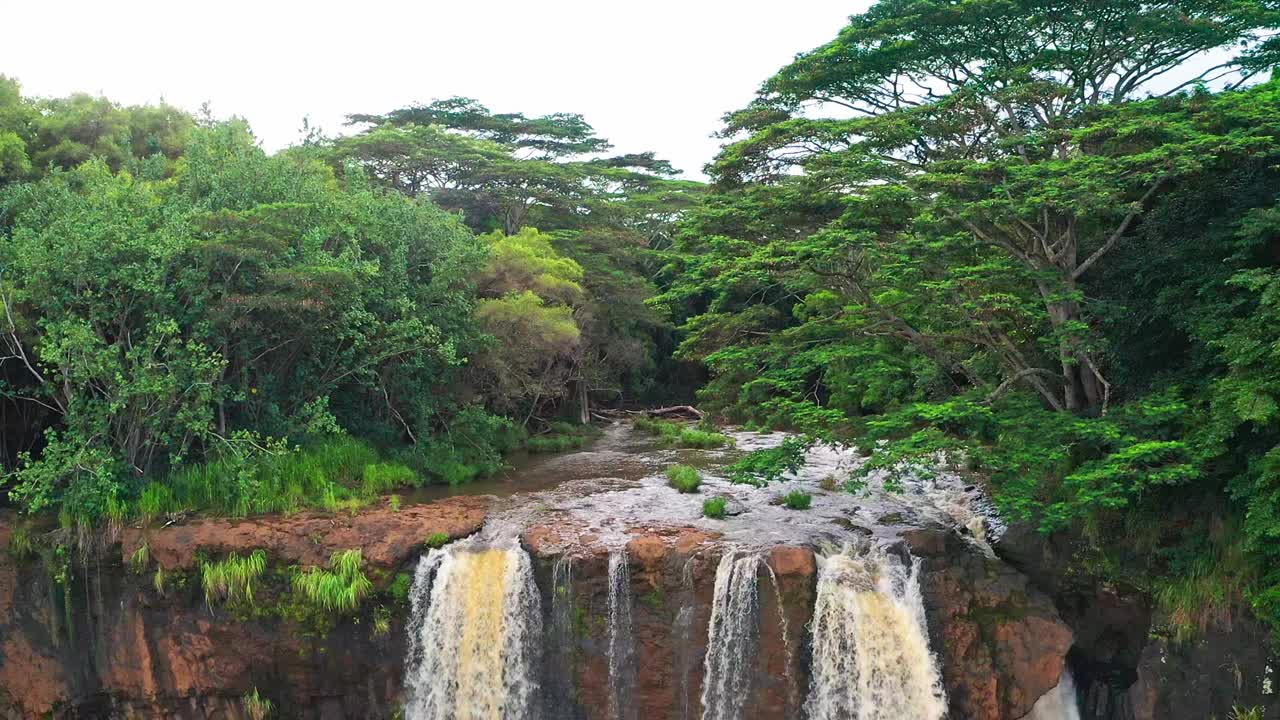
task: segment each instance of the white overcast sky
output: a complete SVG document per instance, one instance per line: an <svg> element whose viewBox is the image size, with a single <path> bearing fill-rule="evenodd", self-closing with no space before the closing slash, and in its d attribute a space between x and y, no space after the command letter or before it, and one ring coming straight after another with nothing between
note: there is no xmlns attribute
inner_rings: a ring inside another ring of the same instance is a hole
<svg viewBox="0 0 1280 720"><path fill-rule="evenodd" d="M795 55L832 39L850 15L866 9L871 0L419 0L335 2L279 0L161 1L34 1L5 3L4 22L10 28L0 45L0 73L19 79L27 95L58 96L77 91L99 93L124 104L166 101L194 111L208 100L217 116L245 116L268 151L294 143L305 115L330 134L345 131L341 120L346 113L384 111L412 103L458 95L476 98L496 112L579 112L621 152L654 150L694 178L717 151L721 114L748 103L759 84Z"/></svg>

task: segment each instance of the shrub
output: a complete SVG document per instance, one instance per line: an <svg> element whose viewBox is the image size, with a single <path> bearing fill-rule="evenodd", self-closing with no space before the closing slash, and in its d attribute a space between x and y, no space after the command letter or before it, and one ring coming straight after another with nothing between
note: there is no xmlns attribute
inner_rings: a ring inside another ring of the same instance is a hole
<svg viewBox="0 0 1280 720"><path fill-rule="evenodd" d="M669 486L683 493L692 493L697 492L702 482L700 474L697 469L684 465L676 465L668 468L666 472Z"/></svg>
<svg viewBox="0 0 1280 720"><path fill-rule="evenodd" d="M642 431L658 437L660 443L667 445L674 445L695 448L709 448L722 447L730 444L730 438L722 434L688 427L674 422L639 417L634 422L634 427Z"/></svg>
<svg viewBox="0 0 1280 720"><path fill-rule="evenodd" d="M363 560L360 548L333 553L330 559L330 569L311 568L293 575L293 588L310 606L332 614L340 614L354 612L372 589L372 584L363 572Z"/></svg>
<svg viewBox="0 0 1280 720"><path fill-rule="evenodd" d="M399 603L404 603L408 601L412 586L412 578L408 573L402 572L396 575L387 590L387 592L393 600Z"/></svg>
<svg viewBox="0 0 1280 720"><path fill-rule="evenodd" d="M798 510L806 510L810 508L811 504L812 496L808 493L798 490L794 490L787 493L783 498L783 505L789 509Z"/></svg>
<svg viewBox="0 0 1280 720"><path fill-rule="evenodd" d="M428 547L435 549L441 548L449 542L451 538L447 533L442 532L438 532L430 535L426 538L425 543Z"/></svg>
<svg viewBox="0 0 1280 720"><path fill-rule="evenodd" d="M393 512L398 512L401 508L401 499L400 495L391 495L388 500L388 507Z"/></svg>
<svg viewBox="0 0 1280 720"><path fill-rule="evenodd" d="M211 607L218 601L228 604L241 602L252 605L254 597L254 584L266 569L266 560L265 551L259 549L242 558L234 552L222 561L211 562L202 558L199 563L203 588L207 606Z"/></svg>
<svg viewBox="0 0 1280 720"><path fill-rule="evenodd" d="M703 505L703 516L712 519L723 519L727 513L727 500L723 497L715 497L704 500Z"/></svg>

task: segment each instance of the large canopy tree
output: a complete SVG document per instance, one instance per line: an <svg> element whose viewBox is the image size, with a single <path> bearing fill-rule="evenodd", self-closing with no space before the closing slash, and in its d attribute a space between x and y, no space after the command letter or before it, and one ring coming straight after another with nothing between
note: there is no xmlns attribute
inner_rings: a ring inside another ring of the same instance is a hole
<svg viewBox="0 0 1280 720"><path fill-rule="evenodd" d="M1030 385L1049 406L1085 413L1104 411L1112 395L1080 282L1119 245L1159 192L1203 168L1207 160L1271 151L1272 127L1231 102L1159 100L1203 82L1237 87L1257 73L1265 28L1275 25L1278 4L1240 1L1184 2L993 0L960 3L925 0L885 0L851 22L834 41L798 58L764 85L756 102L729 117L726 135L744 137L727 148L711 169L724 187L750 181L778 184L801 169L814 187L867 201L910 205L913 213L886 243L849 237L843 280L870 314L967 383L984 384L973 354L997 356L1003 371L996 381ZM886 282L900 287L907 266L916 289L951 308L955 329L936 339L880 296ZM1045 343L1055 349L1054 371L1038 355ZM1003 287L998 296L974 288Z"/></svg>

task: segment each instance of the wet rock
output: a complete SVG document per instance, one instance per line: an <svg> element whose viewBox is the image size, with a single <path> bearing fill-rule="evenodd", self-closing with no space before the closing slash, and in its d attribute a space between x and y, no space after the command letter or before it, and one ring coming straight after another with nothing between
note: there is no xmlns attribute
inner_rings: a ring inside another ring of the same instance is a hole
<svg viewBox="0 0 1280 720"><path fill-rule="evenodd" d="M831 521L835 525L847 531L868 537L874 534L872 530L863 526L856 524L848 518L837 518Z"/></svg>
<svg viewBox="0 0 1280 720"><path fill-rule="evenodd" d="M903 540L923 562L922 586L932 645L939 656L953 717L989 720L1018 720L1029 713L1036 700L1058 684L1073 637L1071 629L1061 620L1050 598L1030 585L1028 578L1004 562L987 556L950 531L916 531L903 534Z"/></svg>
<svg viewBox="0 0 1280 720"><path fill-rule="evenodd" d="M816 577L817 569L815 555L812 549L803 547L785 546L780 546L772 549L768 556L768 564L778 576L795 576Z"/></svg>

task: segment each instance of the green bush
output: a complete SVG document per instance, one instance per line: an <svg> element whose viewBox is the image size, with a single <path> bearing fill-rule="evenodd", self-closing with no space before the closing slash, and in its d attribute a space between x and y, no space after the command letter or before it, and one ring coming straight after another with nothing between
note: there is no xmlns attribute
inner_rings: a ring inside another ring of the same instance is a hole
<svg viewBox="0 0 1280 720"><path fill-rule="evenodd" d="M330 559L330 569L310 568L294 575L292 584L295 592L310 606L331 614L344 614L354 612L372 591L372 583L364 573L362 552L359 548L334 553Z"/></svg>
<svg viewBox="0 0 1280 720"><path fill-rule="evenodd" d="M715 497L704 500L703 505L703 516L712 519L723 519L727 513L727 500L723 497Z"/></svg>
<svg viewBox="0 0 1280 720"><path fill-rule="evenodd" d="M668 481L668 485L682 493L692 493L697 492L702 482L701 476L697 469L686 465L676 465L668 468L666 474Z"/></svg>
<svg viewBox="0 0 1280 720"><path fill-rule="evenodd" d="M710 448L723 447L730 444L730 438L724 434L689 427L675 422L639 417L634 420L634 428L658 437L660 444L694 448Z"/></svg>
<svg viewBox="0 0 1280 720"><path fill-rule="evenodd" d="M441 532L437 532L430 535L426 538L425 543L429 548L438 549L448 544L451 538L447 533Z"/></svg>
<svg viewBox="0 0 1280 720"><path fill-rule="evenodd" d="M803 466L811 442L797 437L786 437L779 446L751 452L727 468L729 477L732 482L752 485L760 487L779 480L788 472L794 473Z"/></svg>
<svg viewBox="0 0 1280 720"><path fill-rule="evenodd" d="M787 493L783 498L783 505L789 509L798 510L807 510L811 507L812 496L808 493L798 490L794 490Z"/></svg>
<svg viewBox="0 0 1280 720"><path fill-rule="evenodd" d="M387 590L388 595L395 601L402 604L407 602L412 588L412 578L408 573L402 572L396 575Z"/></svg>

